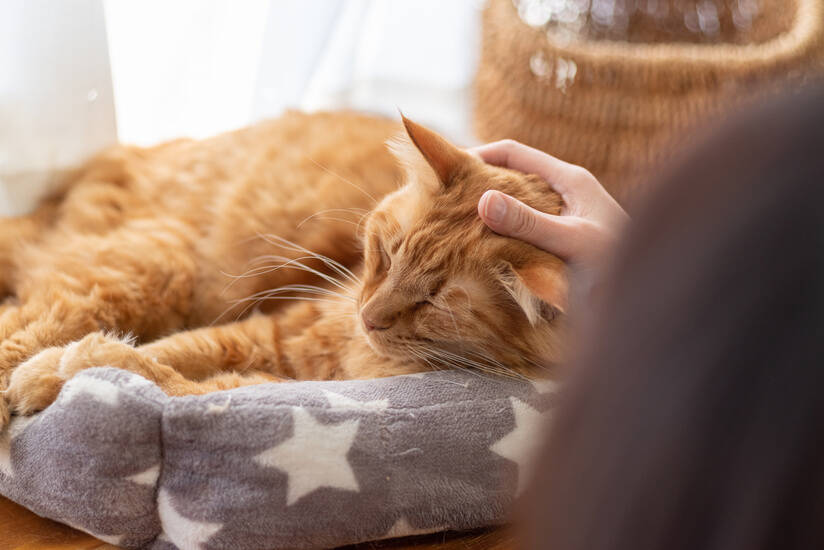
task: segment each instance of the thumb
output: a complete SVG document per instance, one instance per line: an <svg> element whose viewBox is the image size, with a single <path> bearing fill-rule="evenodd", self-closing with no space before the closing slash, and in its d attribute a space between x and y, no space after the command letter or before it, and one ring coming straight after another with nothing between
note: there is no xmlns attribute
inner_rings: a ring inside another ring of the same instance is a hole
<svg viewBox="0 0 824 550"><path fill-rule="evenodd" d="M568 259L573 251L572 246L575 240L574 232L568 223L561 217L543 213L525 204L510 196L498 191L491 190L484 193L478 204L478 211L481 218L488 227L497 233L524 241L563 259Z"/></svg>

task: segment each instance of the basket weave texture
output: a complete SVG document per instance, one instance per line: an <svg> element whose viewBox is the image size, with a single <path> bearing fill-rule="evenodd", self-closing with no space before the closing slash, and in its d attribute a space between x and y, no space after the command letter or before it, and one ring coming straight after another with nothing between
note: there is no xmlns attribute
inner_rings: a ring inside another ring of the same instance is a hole
<svg viewBox="0 0 824 550"><path fill-rule="evenodd" d="M483 141L512 138L589 169L621 203L627 204L636 196L657 165L672 155L696 125L733 108L820 74L824 63L824 0L797 0L777 4L784 7L781 17L762 14L777 23L773 35L764 41L741 44L730 41L715 44L676 42L643 43L577 39L560 42L541 29L531 27L522 21L512 0L491 0L484 12L481 59L475 85L475 131Z"/></svg>

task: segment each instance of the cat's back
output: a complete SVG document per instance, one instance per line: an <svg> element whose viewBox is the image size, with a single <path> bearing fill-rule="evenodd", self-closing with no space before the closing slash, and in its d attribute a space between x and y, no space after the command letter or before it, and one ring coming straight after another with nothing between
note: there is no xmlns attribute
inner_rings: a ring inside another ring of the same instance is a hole
<svg viewBox="0 0 824 550"><path fill-rule="evenodd" d="M325 112L310 114L290 111L280 117L202 140L180 139L149 148L122 146L106 152L87 166L87 175L97 170L116 173L103 176L117 180L138 198L148 200L158 214L186 216L199 225L210 225L218 209L249 205L269 207L270 199L279 198L294 205L316 194L318 185L327 187L327 175L338 174L337 183L347 180L365 185L364 191L379 193L390 189L395 182L386 182L397 174L395 163L384 147L384 142L399 130L397 123L388 119L350 112ZM206 218L197 220L202 213Z"/></svg>
<svg viewBox="0 0 824 550"><path fill-rule="evenodd" d="M227 167L213 177L218 183L208 235L209 262L226 273L238 274L248 271L251 261L267 255L293 256L294 252L275 247L260 235L275 235L348 265L356 263L360 257L360 245L357 233L361 219L383 196L396 189L402 177L396 160L387 150L385 142L399 131L399 125L386 119L351 113L321 113L308 115L291 111L280 118L226 136L229 143L215 143L214 148L223 148L235 158L229 163L236 172L230 174ZM240 295L279 285L276 273L245 280L232 287Z"/></svg>
<svg viewBox="0 0 824 550"><path fill-rule="evenodd" d="M324 209L334 208L367 209L379 198L396 187L400 175L394 159L385 148L385 141L399 131L398 124L388 119L351 112L325 112L310 114L290 111L280 117L202 140L179 139L148 148L120 145L105 151L89 161L75 176L70 186L68 217L96 217L106 221L80 220L74 224L79 229L106 230L108 224L119 225L132 219L157 218L175 219L185 223L200 237L212 238L224 231L238 235L282 230L288 220L300 221Z"/></svg>
<svg viewBox="0 0 824 550"><path fill-rule="evenodd" d="M146 148L124 145L109 149L88 162L75 176L62 209L64 222L71 231L106 233L118 227L143 227L144 223L164 223L192 243L200 280L196 294L207 300L227 286L227 274L245 273L256 257L285 253L260 236L274 234L349 265L359 258L357 234L359 219L384 195L396 189L402 173L384 143L400 131L399 124L388 119L351 112L328 112L314 113L288 112L277 118L202 140L181 139ZM277 273L243 280L231 288L239 296L278 285Z"/></svg>

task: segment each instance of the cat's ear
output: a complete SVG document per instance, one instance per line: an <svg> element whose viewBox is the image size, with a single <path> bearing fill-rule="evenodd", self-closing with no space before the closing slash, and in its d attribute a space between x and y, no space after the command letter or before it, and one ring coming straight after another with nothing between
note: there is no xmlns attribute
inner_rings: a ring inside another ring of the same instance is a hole
<svg viewBox="0 0 824 550"><path fill-rule="evenodd" d="M541 318L549 320L555 317L557 313L565 314L568 307L569 284L563 267L559 265L531 265L515 269L510 263L504 263L501 269L500 279L503 285L522 310L531 324L535 326Z"/></svg>
<svg viewBox="0 0 824 550"><path fill-rule="evenodd" d="M472 162L476 159L465 151L455 146L433 131L412 121L401 115L407 133L412 142L434 172L441 185L448 186L453 179L458 169L467 162Z"/></svg>

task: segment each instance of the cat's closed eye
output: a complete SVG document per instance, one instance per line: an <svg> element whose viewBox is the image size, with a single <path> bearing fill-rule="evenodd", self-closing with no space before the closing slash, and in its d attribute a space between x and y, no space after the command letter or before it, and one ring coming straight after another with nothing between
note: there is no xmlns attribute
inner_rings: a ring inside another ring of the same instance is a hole
<svg viewBox="0 0 824 550"><path fill-rule="evenodd" d="M392 256L396 254L398 251L402 242L401 238L396 236L385 240L380 240L378 244L384 263L385 268L388 270L392 263Z"/></svg>
<svg viewBox="0 0 824 550"><path fill-rule="evenodd" d="M391 257L386 251L382 245L380 248L380 252L382 260L382 265L385 270L389 270L392 264Z"/></svg>
<svg viewBox="0 0 824 550"><path fill-rule="evenodd" d="M375 238L373 242L373 248L372 252L377 255L379 259L378 270L380 272L386 272L391 268L392 262L392 258L388 253L384 244L379 238Z"/></svg>
<svg viewBox="0 0 824 550"><path fill-rule="evenodd" d="M428 294L428 297L415 303L416 307L421 307L427 305L434 305L433 301L439 293L443 283L439 283L431 288Z"/></svg>

